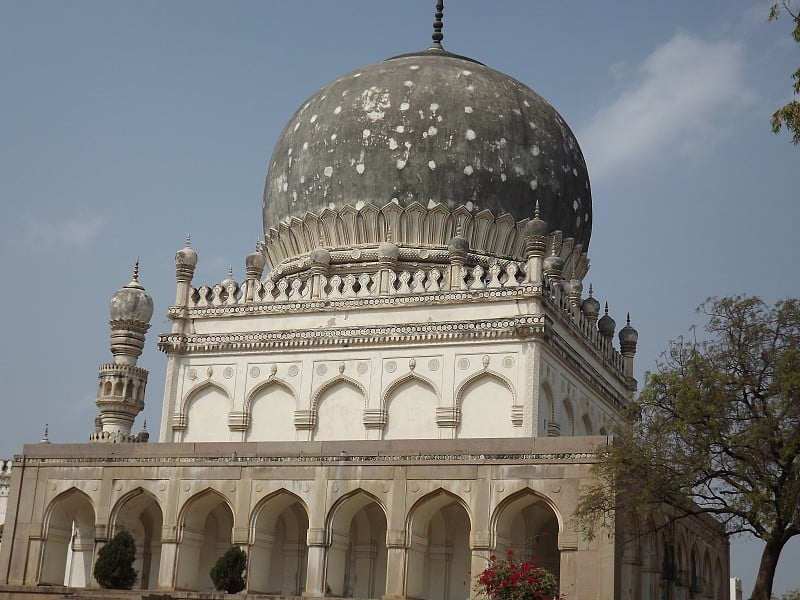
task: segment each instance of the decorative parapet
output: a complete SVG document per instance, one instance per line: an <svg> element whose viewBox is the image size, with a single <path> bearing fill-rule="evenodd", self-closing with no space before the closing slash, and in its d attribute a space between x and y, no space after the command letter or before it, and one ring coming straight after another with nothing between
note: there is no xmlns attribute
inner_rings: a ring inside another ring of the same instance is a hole
<svg viewBox="0 0 800 600"><path fill-rule="evenodd" d="M93 443L144 443L149 440L141 434L131 434L120 432L115 432L97 431L90 434L89 441Z"/></svg>

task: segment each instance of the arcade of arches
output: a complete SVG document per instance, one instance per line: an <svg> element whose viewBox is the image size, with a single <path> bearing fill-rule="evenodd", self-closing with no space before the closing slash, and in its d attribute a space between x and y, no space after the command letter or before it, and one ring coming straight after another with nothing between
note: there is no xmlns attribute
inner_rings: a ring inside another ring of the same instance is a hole
<svg viewBox="0 0 800 600"><path fill-rule="evenodd" d="M586 542L569 524L579 488L589 475L590 447L602 438L550 438L534 441L479 439L435 443L436 455L422 441L390 441L377 457L375 447L359 442L296 443L291 454L279 443L194 445L191 458L177 445L160 445L159 451L120 452L117 465L97 459L95 478L86 479L86 465L95 462L86 450L71 457L67 445L62 459L28 456L24 475L44 510L19 505L15 531L9 531L1 552L13 547L31 558L23 565L9 565L9 584L96 587L90 572L99 548L121 527L131 532L137 543L135 589L212 591L209 570L219 556L234 543L248 552L248 592L290 596L461 600L476 596L474 581L492 554L537 560L559 577L563 592L571 598L653 598L666 583L678 590L672 597L724 598L727 564L719 545L686 530L673 545L657 537L617 546L605 538ZM428 477L435 465L437 479Z"/></svg>

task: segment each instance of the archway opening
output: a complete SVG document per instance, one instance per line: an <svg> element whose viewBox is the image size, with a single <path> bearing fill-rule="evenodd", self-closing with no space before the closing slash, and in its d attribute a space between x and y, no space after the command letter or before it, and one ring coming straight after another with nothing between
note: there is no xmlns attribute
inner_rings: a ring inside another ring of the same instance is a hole
<svg viewBox="0 0 800 600"><path fill-rule="evenodd" d="M282 491L267 499L256 511L253 526L254 533L250 553L248 572L248 590L253 592L292 596L300 596L305 588L306 571L308 516L304 507L297 497L287 491Z"/></svg>
<svg viewBox="0 0 800 600"><path fill-rule="evenodd" d="M205 491L191 499L184 510L178 550L175 588L181 590L213 591L214 587L210 577L210 571L217 559L230 547L232 542L233 514L225 499L216 492Z"/></svg>
<svg viewBox="0 0 800 600"><path fill-rule="evenodd" d="M137 572L137 579L134 585L134 589L157 589L161 552L161 534L163 522L163 517L161 509L153 496L139 489L123 500L117 515L114 533L123 528L132 534L136 544L136 556L134 567Z"/></svg>
<svg viewBox="0 0 800 600"><path fill-rule="evenodd" d="M469 545L471 522L466 510L457 498L442 489L420 500L411 512L411 543L408 553L406 577L406 595L415 598L450 600L462 600L469 597L472 584L471 577L471 551Z"/></svg>
<svg viewBox="0 0 800 600"><path fill-rule="evenodd" d="M87 495L74 488L55 498L48 511L44 536L43 558L40 570L39 584L64 585L75 587L88 587L92 581L92 567L95 542L94 536L95 514L91 501Z"/></svg>
<svg viewBox="0 0 800 600"><path fill-rule="evenodd" d="M329 523L329 543L326 565L326 593L336 596L362 598L378 598L385 594L387 561L386 538L387 525L384 510L370 494L360 491L342 500L333 510Z"/></svg>

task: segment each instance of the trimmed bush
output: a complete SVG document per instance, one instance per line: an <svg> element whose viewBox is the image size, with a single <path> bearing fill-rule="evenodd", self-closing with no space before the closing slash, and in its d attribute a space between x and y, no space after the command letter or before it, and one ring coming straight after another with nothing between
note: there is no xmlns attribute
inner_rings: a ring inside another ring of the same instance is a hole
<svg viewBox="0 0 800 600"><path fill-rule="evenodd" d="M96 580L101 587L109 589L131 589L137 578L137 573L133 566L136 554L136 548L133 536L127 530L122 529L104 546L100 549L93 573Z"/></svg>
<svg viewBox="0 0 800 600"><path fill-rule="evenodd" d="M245 580L244 573L247 562L247 556L245 552L237 546L231 546L216 562L210 572L210 576L215 588L219 591L234 594L242 591L245 587Z"/></svg>

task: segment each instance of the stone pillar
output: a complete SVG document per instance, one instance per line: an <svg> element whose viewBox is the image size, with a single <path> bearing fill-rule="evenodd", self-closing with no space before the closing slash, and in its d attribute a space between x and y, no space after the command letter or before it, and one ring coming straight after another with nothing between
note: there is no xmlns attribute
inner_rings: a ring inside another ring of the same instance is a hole
<svg viewBox="0 0 800 600"><path fill-rule="evenodd" d="M406 558L406 551L404 539L405 535L404 531L394 530L387 531L387 563L386 586L385 594L382 600L398 600L404 598Z"/></svg>
<svg viewBox="0 0 800 600"><path fill-rule="evenodd" d="M158 590L169 590L173 589L175 574L175 568L177 560L177 550L178 546L175 540L166 541L162 539L160 560L157 587ZM169 528L164 528L165 532Z"/></svg>
<svg viewBox="0 0 800 600"><path fill-rule="evenodd" d="M316 598L325 596L325 562L326 548L324 538L324 530L309 528L307 533L308 555L305 590L302 597L312 597Z"/></svg>
<svg viewBox="0 0 800 600"><path fill-rule="evenodd" d="M265 258L261 251L257 250L246 257L246 278L245 303L253 302L255 298L255 283L261 279L265 265Z"/></svg>
<svg viewBox="0 0 800 600"><path fill-rule="evenodd" d="M469 242L461 236L460 227L455 236L450 241L448 245L450 264L448 271L448 279L446 289L453 290L457 290L466 289L463 271L466 267L467 256L469 249Z"/></svg>
<svg viewBox="0 0 800 600"><path fill-rule="evenodd" d="M488 566L491 553L488 547L477 547L473 546L471 549L471 566L470 573L471 577L470 586L470 599L478 599L483 597L475 585L479 576Z"/></svg>

